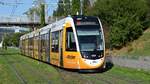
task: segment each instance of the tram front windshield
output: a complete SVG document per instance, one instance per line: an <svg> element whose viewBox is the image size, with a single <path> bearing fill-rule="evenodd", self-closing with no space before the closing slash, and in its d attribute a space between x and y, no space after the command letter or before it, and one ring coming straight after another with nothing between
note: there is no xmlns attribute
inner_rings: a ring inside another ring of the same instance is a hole
<svg viewBox="0 0 150 84"><path fill-rule="evenodd" d="M77 34L79 43L80 51L84 51L82 52L87 51L102 51L103 49L103 41L102 34L100 30L100 26L98 25L83 25L81 26L77 26L76 31L77 29Z"/></svg>
<svg viewBox="0 0 150 84"><path fill-rule="evenodd" d="M99 59L103 57L104 56L103 51L104 53L104 49L103 38L102 33L100 29L100 26L98 25L79 25L81 26L76 26L77 35L79 44L80 51L83 58L88 59L94 59L92 60L97 59Z"/></svg>

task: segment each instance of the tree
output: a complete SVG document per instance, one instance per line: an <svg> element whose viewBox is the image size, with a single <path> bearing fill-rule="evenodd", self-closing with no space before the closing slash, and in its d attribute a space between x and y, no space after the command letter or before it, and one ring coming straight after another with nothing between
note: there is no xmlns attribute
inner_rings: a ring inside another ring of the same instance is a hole
<svg viewBox="0 0 150 84"><path fill-rule="evenodd" d="M19 43L20 37L26 33L26 32L22 33L15 33L10 36L11 35L6 34L4 35L3 44L3 48L6 49L7 49L7 46L10 46L19 47Z"/></svg>
<svg viewBox="0 0 150 84"><path fill-rule="evenodd" d="M31 21L34 21L35 20L35 16L37 21L38 19L37 18L39 18L41 23L41 27L44 26L45 26L45 0L36 0L32 3L34 3L32 8L28 8L30 9L23 14L26 14Z"/></svg>
<svg viewBox="0 0 150 84"><path fill-rule="evenodd" d="M41 27L45 26L45 4L41 4L41 6L40 17Z"/></svg>
<svg viewBox="0 0 150 84"><path fill-rule="evenodd" d="M24 12L25 16L26 14L28 18L32 21L34 21L34 15L33 17L34 11L34 10L30 8L28 11Z"/></svg>
<svg viewBox="0 0 150 84"><path fill-rule="evenodd" d="M64 0L63 4L64 2L64 16L70 15L71 13L71 8L72 10L71 4L73 4L69 1L71 0Z"/></svg>
<svg viewBox="0 0 150 84"><path fill-rule="evenodd" d="M76 15L77 11L79 14L80 10L80 0L72 0L72 4L70 1L71 0L59 0L58 2L58 6L56 10L53 12L53 16L66 16L70 14L72 15Z"/></svg>
<svg viewBox="0 0 150 84"><path fill-rule="evenodd" d="M72 15L76 15L78 11L79 14L80 12L80 0L72 0L72 12L71 10Z"/></svg>
<svg viewBox="0 0 150 84"><path fill-rule="evenodd" d="M92 5L91 7L90 0L83 0L83 13L84 15L88 15L89 11L91 11Z"/></svg>
<svg viewBox="0 0 150 84"><path fill-rule="evenodd" d="M7 34L5 32L4 36L3 41L2 47L3 45L3 49L7 50L7 46L9 45L9 38Z"/></svg>
<svg viewBox="0 0 150 84"><path fill-rule="evenodd" d="M19 43L20 37L24 34L26 33L14 33L12 36L11 40L12 44L12 46L19 47Z"/></svg>
<svg viewBox="0 0 150 84"><path fill-rule="evenodd" d="M149 25L149 17L147 17L149 8L148 7L146 0L97 0L94 7L93 7L91 12L90 13L90 14L95 16L99 16L103 23L109 27L111 31L110 32L110 40L112 47L117 48L122 48L120 47L124 46L135 39L137 39L142 33L144 28L148 26L145 25Z"/></svg>
<svg viewBox="0 0 150 84"><path fill-rule="evenodd" d="M64 8L63 1L61 0L59 0L58 5L58 7L56 11L56 16L63 16L64 14Z"/></svg>

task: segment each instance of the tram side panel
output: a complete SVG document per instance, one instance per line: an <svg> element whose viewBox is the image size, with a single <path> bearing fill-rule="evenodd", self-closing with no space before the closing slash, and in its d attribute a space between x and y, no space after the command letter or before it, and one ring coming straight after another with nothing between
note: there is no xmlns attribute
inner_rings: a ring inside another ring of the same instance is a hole
<svg viewBox="0 0 150 84"><path fill-rule="evenodd" d="M25 40L23 38L22 43L22 52L23 50L22 54L25 55Z"/></svg>
<svg viewBox="0 0 150 84"><path fill-rule="evenodd" d="M41 37L41 45L40 43L41 47L40 49L41 57L41 61L44 61L44 57L45 55L44 50L45 52L44 48L44 44L45 46L44 41L44 35L40 35Z"/></svg>
<svg viewBox="0 0 150 84"><path fill-rule="evenodd" d="M34 58L34 35L32 38L32 58Z"/></svg>
<svg viewBox="0 0 150 84"><path fill-rule="evenodd" d="M34 56L34 40L33 42L34 38L33 36L32 39L32 54L31 52L32 59Z"/></svg>
<svg viewBox="0 0 150 84"><path fill-rule="evenodd" d="M25 55L28 56L28 39L25 39Z"/></svg>
<svg viewBox="0 0 150 84"><path fill-rule="evenodd" d="M49 63L50 59L49 58L49 51L50 53L49 48L49 32L45 34L45 48L44 46L45 52L45 60L44 61Z"/></svg>
<svg viewBox="0 0 150 84"><path fill-rule="evenodd" d="M41 57L42 55L41 59L42 61L46 62L46 45L47 47L46 38L46 34L42 34L44 35L41 35Z"/></svg>
<svg viewBox="0 0 150 84"><path fill-rule="evenodd" d="M27 39L29 40L29 56L32 57L32 38Z"/></svg>
<svg viewBox="0 0 150 84"><path fill-rule="evenodd" d="M38 38L39 37L35 36L33 41L34 41L33 45L34 43L34 57L32 58L38 59Z"/></svg>
<svg viewBox="0 0 150 84"><path fill-rule="evenodd" d="M57 31L53 32L51 32L51 43L50 48L51 46L51 50L50 53L51 51L50 56L50 61L51 59L50 63L54 65L59 66L59 32Z"/></svg>
<svg viewBox="0 0 150 84"><path fill-rule="evenodd" d="M41 60L41 37L39 33L38 40L38 59Z"/></svg>
<svg viewBox="0 0 150 84"><path fill-rule="evenodd" d="M75 38L74 35L73 30L70 23L66 23L66 25L64 29L63 38L63 58L64 68L76 69L80 69L79 68L78 56L81 54L78 52L77 51L75 42Z"/></svg>
<svg viewBox="0 0 150 84"><path fill-rule="evenodd" d="M26 55L26 39L24 39L24 55Z"/></svg>

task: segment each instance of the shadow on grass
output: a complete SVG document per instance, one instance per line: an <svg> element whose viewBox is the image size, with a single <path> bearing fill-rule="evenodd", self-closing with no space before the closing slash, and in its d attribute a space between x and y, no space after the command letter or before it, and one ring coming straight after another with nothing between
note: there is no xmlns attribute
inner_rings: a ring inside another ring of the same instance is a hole
<svg viewBox="0 0 150 84"><path fill-rule="evenodd" d="M100 73L104 73L112 69L114 65L112 61L112 59L113 58L110 57L106 58L106 62L105 65L106 63L105 68L101 67L97 69L93 69L87 70L86 68L86 70L72 69L67 69L55 66L56 65L52 65L56 70L60 72L60 71L63 72L63 71L66 72L64 71L73 72L77 73L77 72L81 74L87 74ZM50 65L51 65L51 64L50 63Z"/></svg>
<svg viewBox="0 0 150 84"><path fill-rule="evenodd" d="M112 69L114 65L113 64L112 62L106 62L106 64L105 68L101 67L103 68L100 68L92 70L79 70L78 72L80 73L87 74L100 73L104 73Z"/></svg>
<svg viewBox="0 0 150 84"><path fill-rule="evenodd" d="M74 69L69 69L63 68L50 64L51 65L59 72L70 72L84 74L88 74L99 73L103 73L108 71L112 69L114 65L112 65L114 64L110 62L106 62L106 67L105 68L91 69L92 70L88 69L84 70Z"/></svg>
<svg viewBox="0 0 150 84"><path fill-rule="evenodd" d="M97 69L93 70L79 70L79 73L83 73L87 74L94 73L103 73L108 71L112 69L114 65L112 61L112 57L111 56L107 56L105 60L105 68L101 67Z"/></svg>
<svg viewBox="0 0 150 84"><path fill-rule="evenodd" d="M108 71L111 70L114 65L112 62L112 61L111 57L107 58L106 59L106 67L105 68L101 67L97 69L90 70L86 70L72 69L68 69L61 67L59 67L55 65L49 64L51 63L46 62L33 58L29 56L27 56L23 55L26 57L39 61L47 64L52 66L59 72L68 72L66 71L70 72L81 73L85 74L89 74L92 73L90 74L95 73L103 73ZM20 53L20 55L21 55L21 54Z"/></svg>

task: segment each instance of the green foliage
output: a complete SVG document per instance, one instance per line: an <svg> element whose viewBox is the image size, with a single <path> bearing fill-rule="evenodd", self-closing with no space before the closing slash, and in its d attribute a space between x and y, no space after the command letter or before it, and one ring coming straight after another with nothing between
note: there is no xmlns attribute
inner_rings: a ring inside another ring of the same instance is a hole
<svg viewBox="0 0 150 84"><path fill-rule="evenodd" d="M90 0L83 0L83 13L84 15L88 15L89 11L91 11L91 7L92 9L90 2Z"/></svg>
<svg viewBox="0 0 150 84"><path fill-rule="evenodd" d="M2 43L3 49L6 49L7 51L7 47L9 44L9 39L6 33L4 34L3 45Z"/></svg>
<svg viewBox="0 0 150 84"><path fill-rule="evenodd" d="M40 9L41 7L40 17L41 17L40 21L41 19L40 23L41 21L41 27L45 26L45 4L41 4L40 7L41 5Z"/></svg>
<svg viewBox="0 0 150 84"><path fill-rule="evenodd" d="M35 20L35 16L37 18L41 18L40 19L41 24L40 27L37 28L41 28L41 27L45 26L45 0L34 0L33 3L33 7L29 8L30 9L23 14L27 15L28 18L32 21L38 20L36 19Z"/></svg>
<svg viewBox="0 0 150 84"><path fill-rule="evenodd" d="M141 35L138 39L133 41L133 42L128 44L126 47L119 50L114 50L113 54L114 53L113 55L120 56L125 56L138 59L140 57L146 56L150 56L150 38L149 40L150 36L150 28L146 29L143 33L143 35Z"/></svg>
<svg viewBox="0 0 150 84"><path fill-rule="evenodd" d="M20 37L24 34L26 33L15 33L11 35L5 34L3 42L3 46L6 50L8 45L9 46L19 47L19 43Z"/></svg>
<svg viewBox="0 0 150 84"><path fill-rule="evenodd" d="M72 4L70 1L71 0L59 0L58 4L58 8L53 12L53 16L66 16L70 14L71 15L76 15L78 11L79 14L80 12L80 0L72 0ZM83 14L87 15L89 10L91 9L90 2L89 0L83 0Z"/></svg>
<svg viewBox="0 0 150 84"><path fill-rule="evenodd" d="M59 0L58 2L58 6L56 10L57 11L54 11L53 15L56 16L64 16L65 12L65 8L66 8L64 5L64 4L63 0Z"/></svg>
<svg viewBox="0 0 150 84"><path fill-rule="evenodd" d="M133 40L138 38L142 33L144 28L146 28L149 24L149 20L147 16L148 14L148 6L146 0L98 0L93 8L93 11L89 14L92 15L99 16L103 23L107 25L110 29L110 40L112 47L119 48L127 44L128 42L133 41Z"/></svg>
<svg viewBox="0 0 150 84"><path fill-rule="evenodd" d="M71 13L73 13L70 15L76 15L78 11L79 14L80 12L80 0L72 0L72 9Z"/></svg>
<svg viewBox="0 0 150 84"><path fill-rule="evenodd" d="M20 38L23 34L24 33L14 33L12 37L12 42L13 46L19 47L17 46L19 46L19 42Z"/></svg>
<svg viewBox="0 0 150 84"><path fill-rule="evenodd" d="M39 12L34 8L29 8L29 10L23 13L26 15L27 15L28 18L32 21L34 21L34 15L35 11L37 13Z"/></svg>
<svg viewBox="0 0 150 84"><path fill-rule="evenodd" d="M150 5L149 0L97 0L93 8L92 6L91 8L89 0L84 0L83 7L83 11L84 15L92 15L100 17L100 18L105 26L109 28L110 29L103 29L108 31L104 31L106 32L110 32L110 33L107 39L108 42L106 43L110 43L113 48L120 48L123 46L124 46L135 39L136 39L142 34L144 29L148 27L149 27L150 19L150 9L149 11ZM69 13L68 12L70 8L71 10L71 15L76 15L77 12L80 12L80 0L72 0L72 5L69 9L66 4L71 2L68 1L70 0L64 0L64 2L61 0L59 0L58 7L56 11L54 11L54 16L65 16ZM59 3L65 3L66 5L62 4ZM65 10L68 9L68 11Z"/></svg>

